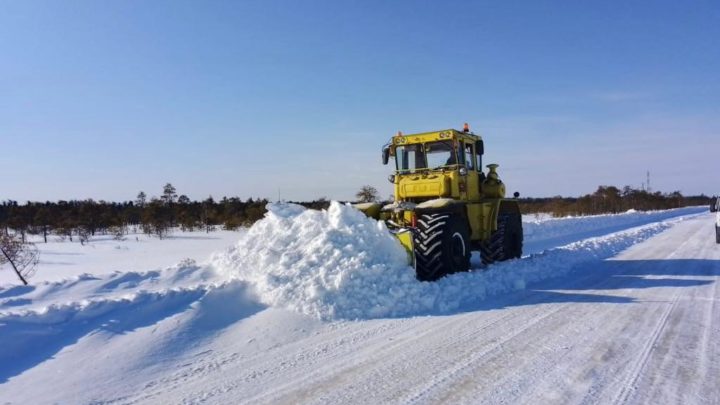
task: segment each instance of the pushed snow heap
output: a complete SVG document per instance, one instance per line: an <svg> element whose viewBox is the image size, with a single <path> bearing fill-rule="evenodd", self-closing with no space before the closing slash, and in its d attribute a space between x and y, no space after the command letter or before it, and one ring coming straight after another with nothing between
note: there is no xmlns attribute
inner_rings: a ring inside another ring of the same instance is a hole
<svg viewBox="0 0 720 405"><path fill-rule="evenodd" d="M416 283L413 269L407 266L407 253L382 223L369 218L350 206L333 201L326 211L309 210L299 205L284 203L268 204L266 217L254 224L232 249L214 259L217 267L231 276L250 283L265 304L285 307L322 318L358 318L391 315L394 302L387 302L388 293L394 286Z"/></svg>

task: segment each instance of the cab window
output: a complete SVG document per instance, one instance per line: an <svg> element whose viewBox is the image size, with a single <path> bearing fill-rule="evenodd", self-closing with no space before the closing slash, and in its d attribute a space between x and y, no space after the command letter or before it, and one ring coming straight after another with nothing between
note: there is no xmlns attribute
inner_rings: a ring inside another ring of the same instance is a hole
<svg viewBox="0 0 720 405"><path fill-rule="evenodd" d="M399 172L413 172L417 169L422 169L427 167L423 145L419 144L414 145L406 145L397 147L396 152L396 167Z"/></svg>
<svg viewBox="0 0 720 405"><path fill-rule="evenodd" d="M426 144L425 148L426 152L428 167L432 169L437 169L458 164L456 151L452 142L444 141L439 142L434 142Z"/></svg>
<svg viewBox="0 0 720 405"><path fill-rule="evenodd" d="M473 149L473 145L471 144L465 144L465 164L468 169L474 169Z"/></svg>

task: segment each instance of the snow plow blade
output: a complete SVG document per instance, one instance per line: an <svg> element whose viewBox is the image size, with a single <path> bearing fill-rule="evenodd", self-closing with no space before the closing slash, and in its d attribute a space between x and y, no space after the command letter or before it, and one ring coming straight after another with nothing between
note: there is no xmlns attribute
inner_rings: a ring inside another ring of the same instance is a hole
<svg viewBox="0 0 720 405"><path fill-rule="evenodd" d="M413 232L409 229L403 229L393 234L396 235L395 236L406 250L408 257L408 265L414 265L413 238Z"/></svg>

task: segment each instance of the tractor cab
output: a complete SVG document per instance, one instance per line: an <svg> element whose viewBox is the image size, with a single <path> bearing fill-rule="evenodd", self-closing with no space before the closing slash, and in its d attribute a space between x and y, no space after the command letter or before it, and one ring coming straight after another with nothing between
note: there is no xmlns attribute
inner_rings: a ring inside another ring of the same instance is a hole
<svg viewBox="0 0 720 405"><path fill-rule="evenodd" d="M398 133L383 149L383 163L388 164L391 156L395 162L395 173L388 179L394 184L396 201L407 201L417 203L434 199L449 198L464 200L480 200L482 193L483 183L486 177L482 170L482 155L484 151L484 145L481 137L470 132L467 123L463 131L451 129L424 133L405 135Z"/></svg>

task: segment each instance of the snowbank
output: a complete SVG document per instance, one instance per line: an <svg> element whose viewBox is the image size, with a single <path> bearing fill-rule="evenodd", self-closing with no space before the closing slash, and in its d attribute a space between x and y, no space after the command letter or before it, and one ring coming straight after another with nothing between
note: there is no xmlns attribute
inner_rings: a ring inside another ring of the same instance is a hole
<svg viewBox="0 0 720 405"><path fill-rule="evenodd" d="M689 207L667 210L639 212L635 210L629 210L624 213L574 217L553 218L546 216L541 216L536 219L531 215L523 216L523 228L525 240L524 253L528 254L541 252L546 249L564 245L588 238L604 235L632 227L640 226L681 216L705 212L706 208L702 207Z"/></svg>
<svg viewBox="0 0 720 405"><path fill-rule="evenodd" d="M432 283L416 281L413 268L406 265L406 252L383 224L367 217L350 206L332 202L328 210L316 211L289 204L270 204L265 218L254 225L231 250L215 256L213 262L219 271L250 284L264 304L282 307L324 319L360 319L446 313L470 308L488 296L525 288L526 284L565 274L579 264L608 257L671 226L669 222L659 222L599 238L588 239L518 260L497 264L486 270L455 274Z"/></svg>
<svg viewBox="0 0 720 405"><path fill-rule="evenodd" d="M230 276L251 283L264 304L284 307L323 318L361 318L386 315L407 291L408 286L417 285L413 269L407 266L407 253L381 222L370 219L354 208L333 201L327 211L307 210L295 204L269 204L266 217L252 226L232 250L214 257L215 266Z"/></svg>

